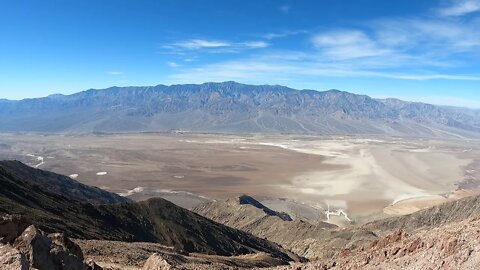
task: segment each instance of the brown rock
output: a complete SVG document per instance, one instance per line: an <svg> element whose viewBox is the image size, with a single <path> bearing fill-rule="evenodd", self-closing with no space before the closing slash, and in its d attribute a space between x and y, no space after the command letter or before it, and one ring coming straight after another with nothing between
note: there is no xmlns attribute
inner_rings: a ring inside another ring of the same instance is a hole
<svg viewBox="0 0 480 270"><path fill-rule="evenodd" d="M449 256L453 254L457 251L458 242L457 239L446 239L446 240L442 242L441 249L442 250L444 255Z"/></svg>
<svg viewBox="0 0 480 270"><path fill-rule="evenodd" d="M49 257L50 249L52 242L49 238L42 234L34 225L30 225L15 241L13 245L16 248L23 254L25 255L27 259L33 267L41 269L55 269L54 265L52 261Z"/></svg>
<svg viewBox="0 0 480 270"><path fill-rule="evenodd" d="M83 254L77 245L61 234L53 234L51 239L42 232L35 228L35 226L31 225L16 239L13 245L19 252L25 255L31 266L38 269L73 270L85 270L89 268L83 261Z"/></svg>
<svg viewBox="0 0 480 270"><path fill-rule="evenodd" d="M389 245L396 243L404 239L408 236L406 232L400 229L395 231L391 234L381 239L373 241L371 245L370 244L370 249L380 249L384 248Z"/></svg>
<svg viewBox="0 0 480 270"><path fill-rule="evenodd" d="M0 244L0 269L5 270L28 270L29 268L29 263L25 257L19 251L8 244L4 245Z"/></svg>
<svg viewBox="0 0 480 270"><path fill-rule="evenodd" d="M17 215L6 215L0 217L0 243L4 244L8 243L12 243L15 238L16 238L31 224L25 217Z"/></svg>
<svg viewBox="0 0 480 270"><path fill-rule="evenodd" d="M160 255L157 253L153 253L148 259L144 265L143 270L177 270L177 268Z"/></svg>
<svg viewBox="0 0 480 270"><path fill-rule="evenodd" d="M62 233L53 233L48 235L48 239L49 238L52 240L53 244L58 246L62 248L61 250L63 250L68 251L71 255L75 256L80 260L84 261L84 256L80 246L75 243L68 238Z"/></svg>
<svg viewBox="0 0 480 270"><path fill-rule="evenodd" d="M424 244L419 237L409 244L409 245L407 249L408 253L412 253L423 247L424 247L425 244Z"/></svg>
<svg viewBox="0 0 480 270"><path fill-rule="evenodd" d="M103 268L98 265L91 259L87 259L85 262L88 268L88 270L103 270Z"/></svg>

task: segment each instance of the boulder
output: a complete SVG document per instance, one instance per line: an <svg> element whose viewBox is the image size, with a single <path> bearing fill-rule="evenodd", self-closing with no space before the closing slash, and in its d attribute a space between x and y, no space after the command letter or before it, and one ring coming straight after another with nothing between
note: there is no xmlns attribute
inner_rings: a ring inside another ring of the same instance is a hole
<svg viewBox="0 0 480 270"><path fill-rule="evenodd" d="M177 270L177 269L173 264L169 262L159 254L157 253L153 253L148 259L144 265L143 270Z"/></svg>
<svg viewBox="0 0 480 270"><path fill-rule="evenodd" d="M0 244L0 269L5 270L28 270L29 268L29 263L24 255L20 253L17 249L13 248L10 244Z"/></svg>
<svg viewBox="0 0 480 270"><path fill-rule="evenodd" d="M27 227L31 225L31 224L25 217L17 215L7 215L3 216L0 216L0 243L2 244L13 243L13 240L17 238Z"/></svg>
<svg viewBox="0 0 480 270"><path fill-rule="evenodd" d="M103 268L98 265L91 259L87 259L85 262L88 268L88 270L103 270Z"/></svg>
<svg viewBox="0 0 480 270"><path fill-rule="evenodd" d="M84 261L84 256L82 251L79 245L78 245L72 241L62 233L53 233L48 235L48 238L50 238L55 247L54 248L56 252L56 254L58 254L62 252L68 251L69 254L74 256L80 260Z"/></svg>
<svg viewBox="0 0 480 270"><path fill-rule="evenodd" d="M31 267L42 270L42 269L63 270L87 270L92 268L83 262L84 258L80 247L62 234L57 233L48 235L39 230L34 225L30 225L14 242L12 246L16 249L25 257Z"/></svg>

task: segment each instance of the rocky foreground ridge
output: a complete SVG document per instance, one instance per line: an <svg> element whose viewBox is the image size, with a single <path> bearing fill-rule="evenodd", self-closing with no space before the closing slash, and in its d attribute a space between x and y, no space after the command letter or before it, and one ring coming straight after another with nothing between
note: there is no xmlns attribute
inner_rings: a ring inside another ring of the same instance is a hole
<svg viewBox="0 0 480 270"><path fill-rule="evenodd" d="M112 203L96 202L69 195L76 192L68 187L74 186L78 187L76 180L64 178L58 175L31 168L17 161L0 161L0 215L15 215L26 216L38 229L47 233L61 232L71 238L75 239L137 243L153 243L158 245L167 246L177 254L186 254L195 253L213 256L225 257L264 254L265 262L258 265L271 266L286 263L293 260L299 260L298 256L267 240L256 237L248 233L217 223L183 208L177 206L161 198L152 199L142 202L125 201ZM62 188L49 188L48 181L62 185ZM89 193L89 189L98 190L87 186L81 186ZM128 257L128 255L123 254L119 257ZM157 251L150 251L148 256Z"/></svg>
<svg viewBox="0 0 480 270"><path fill-rule="evenodd" d="M103 192L77 183L73 180L32 168L18 162L0 162L0 269L139 269L183 269L187 270L200 269L300 269L477 269L480 264L480 196L474 196L447 203L404 216L394 217L342 228L323 222L314 223L292 219L288 214L274 211L248 196L203 204L194 209L198 214L194 213L161 199L155 199L142 202L119 201L112 203L101 202L101 197L91 201L91 194L103 194ZM107 194L107 200L116 199L112 194Z"/></svg>
<svg viewBox="0 0 480 270"><path fill-rule="evenodd" d="M302 264L295 264L283 267L268 268L278 270L357 269L435 269L479 269L480 263L480 218L476 217L461 222L426 230L422 230L411 234L399 229L386 236L374 241L369 245L352 250L346 249L341 251L338 255L328 260Z"/></svg>
<svg viewBox="0 0 480 270"><path fill-rule="evenodd" d="M375 221L362 225L343 228L325 226L321 223L315 224L300 220L294 221L282 220L273 215L268 215L254 204L244 204L241 199L232 199L201 204L193 210L197 212L224 224L243 229L253 234L273 241L312 261L306 264L293 263L291 266L274 268L279 269L305 270L312 269L478 269L480 262L480 196L473 196L456 201L446 203L408 215L388 218Z"/></svg>
<svg viewBox="0 0 480 270"><path fill-rule="evenodd" d="M60 269L83 270L91 270L102 269L92 261L85 259L81 248L62 233L55 233L47 234L40 230L29 222L24 217L7 215L0 217L0 269L7 270L42 269Z"/></svg>

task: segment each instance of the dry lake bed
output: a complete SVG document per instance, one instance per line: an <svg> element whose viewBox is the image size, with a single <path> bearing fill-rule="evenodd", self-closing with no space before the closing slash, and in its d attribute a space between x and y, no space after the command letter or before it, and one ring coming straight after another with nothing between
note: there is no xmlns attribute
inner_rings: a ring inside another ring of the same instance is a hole
<svg viewBox="0 0 480 270"><path fill-rule="evenodd" d="M273 208L289 211L285 207L296 205L294 209L307 209L342 216L346 219L366 220L373 217L408 213L449 200L457 199L477 192L480 181L480 141L464 139L447 140L388 137L364 137L265 135L242 136L234 135L149 133L145 134L74 135L0 134L0 159L17 159L37 168L49 170L69 176L73 179L139 200L160 196L188 208L204 200L221 199L246 194L256 196ZM326 219L322 213L319 218Z"/></svg>

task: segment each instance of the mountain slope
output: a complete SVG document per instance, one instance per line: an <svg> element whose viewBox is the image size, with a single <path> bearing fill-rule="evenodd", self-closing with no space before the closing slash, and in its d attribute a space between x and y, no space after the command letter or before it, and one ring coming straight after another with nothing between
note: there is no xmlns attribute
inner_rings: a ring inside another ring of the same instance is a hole
<svg viewBox="0 0 480 270"><path fill-rule="evenodd" d="M477 269L480 262L480 236L479 232L480 222L480 196L476 195L422 210L408 215L389 218L368 223L362 226L345 229L345 231L351 231L361 229L374 232L380 236L373 241L365 241L357 246L345 246L319 261L306 264L297 264L289 266L272 268L278 270L311 269L454 269ZM326 239L322 249L332 249L332 240Z"/></svg>
<svg viewBox="0 0 480 270"><path fill-rule="evenodd" d="M29 99L18 101L3 101L0 105L0 131L73 132L126 132L182 130L215 132L245 132L347 134L379 134L433 136L477 136L480 131L480 115L478 111L391 100L378 100L362 95L357 95L336 90L321 92L310 90L300 91L281 86L262 85L258 86L241 84L233 82L207 83L199 85L181 85L145 87L114 87L102 90L90 90L67 96L58 95L37 99Z"/></svg>
<svg viewBox="0 0 480 270"><path fill-rule="evenodd" d="M408 215L388 218L368 223L362 226L363 228L381 233L387 232L401 228L408 231L413 231L427 228L443 226L443 225L462 221L475 217L480 217L480 196L477 195L461 199L456 201L448 202L426 209L424 209Z"/></svg>
<svg viewBox="0 0 480 270"><path fill-rule="evenodd" d="M155 242L174 247L179 250L221 255L237 255L258 252L266 252L285 261L291 260L290 256L279 247L265 240L254 237L247 233L233 229L207 219L162 199L152 199L142 202L127 202L112 204L95 205L54 193L24 178L17 178L16 169L0 166L0 213L13 214L19 214L27 216L41 229L47 232L63 231L70 237L85 239L102 239L106 240ZM22 167L17 162L16 167Z"/></svg>
<svg viewBox="0 0 480 270"><path fill-rule="evenodd" d="M301 221L285 221L273 215L268 215L261 209L249 204L241 204L239 199L231 199L224 201L205 203L196 207L194 211L221 223L238 228L280 244L298 254L312 260L319 259L322 264L332 260L338 262L348 260L349 256L354 256L356 261L363 258L357 254L368 255L373 243L390 239L392 234L401 230L405 234L413 236L406 240L413 243L417 239L416 235L425 235L430 238L434 238L435 234L430 234L431 230L441 231L445 228L463 229L478 226L480 217L480 196L474 196L446 203L407 215L388 218L375 221L359 226L354 226L343 228L335 228L335 226L325 226L321 224L316 225ZM401 245L403 241L393 241L392 245L397 246ZM423 249L422 252L435 253L435 250ZM463 235L456 234L455 238L463 239ZM466 234L472 234L472 230L467 230ZM443 243L435 243L441 247ZM466 226L458 226L462 223Z"/></svg>
<svg viewBox="0 0 480 270"><path fill-rule="evenodd" d="M16 179L20 179L32 185L39 186L45 191L62 195L71 199L93 203L102 204L106 204L124 202L130 201L130 200L114 193L108 192L98 188L85 185L74 180L69 177L50 172L37 169L27 166L18 161L0 161L0 168L2 169Z"/></svg>
<svg viewBox="0 0 480 270"><path fill-rule="evenodd" d="M451 223L436 227L419 231L411 234L401 230L396 230L364 247L351 250L346 249L329 258L319 261L306 264L295 264L288 266L283 266L267 269L284 270L311 269L366 269L370 270L387 269L397 270L408 269L451 269L476 270L480 264L480 250L479 246L480 238L478 231L480 221L477 217L456 223Z"/></svg>
<svg viewBox="0 0 480 270"><path fill-rule="evenodd" d="M251 233L256 236L270 240L283 246L299 255L310 259L323 258L332 255L335 250L349 246L356 245L376 239L376 236L366 230L359 229L349 230L337 229L337 226L328 223L320 222L314 224L301 220L294 220L280 217L277 213L267 208L253 198L246 196L227 200L203 203L192 210L213 220L232 227Z"/></svg>

